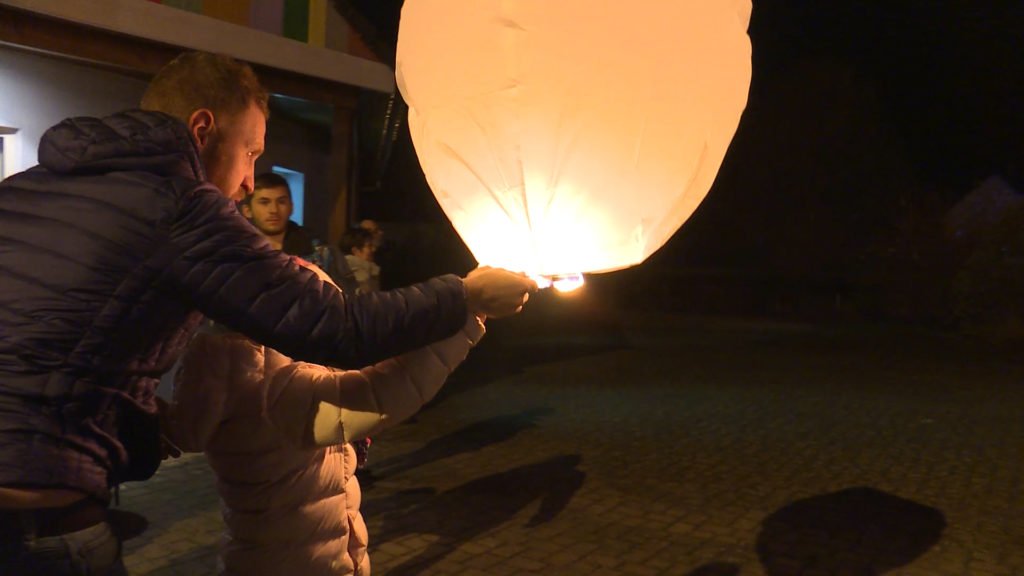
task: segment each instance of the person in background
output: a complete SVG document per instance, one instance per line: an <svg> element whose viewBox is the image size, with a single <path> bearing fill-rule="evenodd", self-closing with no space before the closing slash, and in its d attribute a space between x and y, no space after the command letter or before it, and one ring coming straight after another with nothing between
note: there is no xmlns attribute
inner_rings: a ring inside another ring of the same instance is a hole
<svg viewBox="0 0 1024 576"><path fill-rule="evenodd" d="M278 174L271 172L255 175L252 194L246 197L240 204L243 215L261 232L270 240L272 246L288 254L308 258L314 251L313 239L302 226L291 220L294 209L291 189L286 179Z"/></svg>
<svg viewBox="0 0 1024 576"><path fill-rule="evenodd" d="M348 267L340 251L311 237L303 227L291 220L294 207L290 186L285 178L275 173L269 172L255 176L253 193L239 203L239 208L244 216L261 232L265 235L274 247L290 255L298 256L315 264L329 275L334 283L350 294L356 294L358 284L353 273Z"/></svg>
<svg viewBox="0 0 1024 576"><path fill-rule="evenodd" d="M371 219L364 219L359 222L359 227L371 233L374 250L375 252L380 249L383 243L383 231L377 222Z"/></svg>
<svg viewBox="0 0 1024 576"><path fill-rule="evenodd" d="M374 250L372 254L372 261L380 267L380 284L382 289L387 289L395 287L395 282L401 278L403 270L398 270L406 265L401 256L409 257L409 254L400 254L400 245L395 237L387 233L377 220L370 219L361 219L357 227L368 231L372 234Z"/></svg>
<svg viewBox="0 0 1024 576"><path fill-rule="evenodd" d="M375 244L373 234L364 228L351 228L341 237L340 246L348 267L352 272L358 285L358 293L367 293L380 290L380 268L374 261Z"/></svg>
<svg viewBox="0 0 1024 576"><path fill-rule="evenodd" d="M0 415L0 575L124 574L120 542L108 523L107 508L120 482L150 478L159 464L162 450L155 392L160 375L171 367L205 316L293 358L356 370L449 337L463 329L470 316L499 317L516 313L536 286L519 273L479 268L463 278L447 274L407 288L347 296L278 250L238 213L235 203L253 190L254 163L263 151L269 96L249 66L225 56L192 51L168 63L151 81L138 108L103 118L70 118L46 131L39 143L39 166L0 181Z"/></svg>

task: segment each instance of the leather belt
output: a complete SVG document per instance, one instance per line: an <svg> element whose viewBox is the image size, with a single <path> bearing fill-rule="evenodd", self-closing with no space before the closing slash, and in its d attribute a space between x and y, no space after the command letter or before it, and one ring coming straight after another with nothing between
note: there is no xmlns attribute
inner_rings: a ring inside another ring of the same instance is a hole
<svg viewBox="0 0 1024 576"><path fill-rule="evenodd" d="M49 508L15 509L0 509L0 541L7 542L20 541L33 537L53 537L83 530L107 520L107 507L92 498L85 498L66 506Z"/></svg>

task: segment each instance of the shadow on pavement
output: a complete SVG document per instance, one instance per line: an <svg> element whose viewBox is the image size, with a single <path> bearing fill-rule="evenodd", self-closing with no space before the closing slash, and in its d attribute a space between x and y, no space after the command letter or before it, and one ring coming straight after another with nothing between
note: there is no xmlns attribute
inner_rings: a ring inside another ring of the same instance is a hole
<svg viewBox="0 0 1024 576"><path fill-rule="evenodd" d="M122 542L132 539L144 533L149 526L149 522L147 518L138 513L117 508L112 508L108 510L108 520L114 532Z"/></svg>
<svg viewBox="0 0 1024 576"><path fill-rule="evenodd" d="M539 501L538 509L526 524L528 528L551 521L565 508L584 482L585 474L577 468L581 461L580 455L561 455L533 464L522 466L474 480L452 489L436 494L431 490L410 491L387 498L363 502L363 516L383 518L383 526L371 541L371 549L404 536L414 534L434 534L439 537L427 549L388 572L389 576L420 574L468 541L507 522L527 506Z"/></svg>
<svg viewBox="0 0 1024 576"><path fill-rule="evenodd" d="M685 576L738 576L740 572L740 567L734 563L715 562L701 566L686 574Z"/></svg>
<svg viewBox="0 0 1024 576"><path fill-rule="evenodd" d="M621 321L609 306L592 295L583 294L572 298L562 297L545 290L531 298L523 313L515 317L487 322L487 334L432 401L431 406L437 405L449 397L481 387L501 378L523 372L526 367L596 355L632 346Z"/></svg>
<svg viewBox="0 0 1024 576"><path fill-rule="evenodd" d="M219 574L217 567L219 558L220 544L216 543L191 548L179 554L166 557L161 566L143 570L130 570L131 576L215 576Z"/></svg>
<svg viewBox="0 0 1024 576"><path fill-rule="evenodd" d="M796 501L764 519L757 543L757 552L767 576L794 576L807 573L850 574L874 576L910 563L938 543L946 525L944 514L939 510L871 488L857 487Z"/></svg>
<svg viewBox="0 0 1024 576"><path fill-rule="evenodd" d="M411 453L371 463L373 479L378 479L410 470L419 466L464 453L476 451L493 444L497 444L508 440L525 430L535 427L539 419L551 413L550 408L533 408L518 413L502 415L477 422L430 441Z"/></svg>

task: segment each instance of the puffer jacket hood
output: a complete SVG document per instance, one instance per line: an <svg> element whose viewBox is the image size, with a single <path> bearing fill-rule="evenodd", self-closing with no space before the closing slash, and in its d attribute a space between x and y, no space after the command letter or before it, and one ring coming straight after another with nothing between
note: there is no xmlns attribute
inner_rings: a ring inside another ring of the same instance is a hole
<svg viewBox="0 0 1024 576"><path fill-rule="evenodd" d="M199 153L185 125L174 117L162 113L133 110L102 119L85 117L67 119L51 128L43 135L38 152L40 165L50 171L61 175L144 171L160 177L173 177L186 175L198 181L205 180L205 174L199 159Z"/></svg>

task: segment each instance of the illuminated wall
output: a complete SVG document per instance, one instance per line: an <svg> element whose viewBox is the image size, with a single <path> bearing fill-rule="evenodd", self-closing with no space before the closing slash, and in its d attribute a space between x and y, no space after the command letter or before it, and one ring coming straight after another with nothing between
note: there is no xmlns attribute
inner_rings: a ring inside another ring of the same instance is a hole
<svg viewBox="0 0 1024 576"><path fill-rule="evenodd" d="M4 172L9 175L22 171L36 165L39 140L48 128L70 116L103 116L137 106L146 86L146 80L68 60L10 48L0 45L0 127L4 133L16 128L16 133L2 135ZM305 173L307 226L314 235L324 238L327 233L327 216L330 212L328 197L329 143L322 130L316 131L281 114L273 115L268 125L266 151L258 162L257 171L270 170L271 166L280 165Z"/></svg>
<svg viewBox="0 0 1024 576"><path fill-rule="evenodd" d="M256 29L309 44L369 59L376 60L359 36L336 11L329 0L147 0L152 2L215 18L224 21Z"/></svg>
<svg viewBox="0 0 1024 576"><path fill-rule="evenodd" d="M73 62L0 46L0 125L18 129L17 134L4 138L14 141L20 153L16 157L4 159L11 164L5 167L8 174L19 172L36 164L39 139L48 128L67 117L76 116L101 116L137 106L146 85L144 80Z"/></svg>

